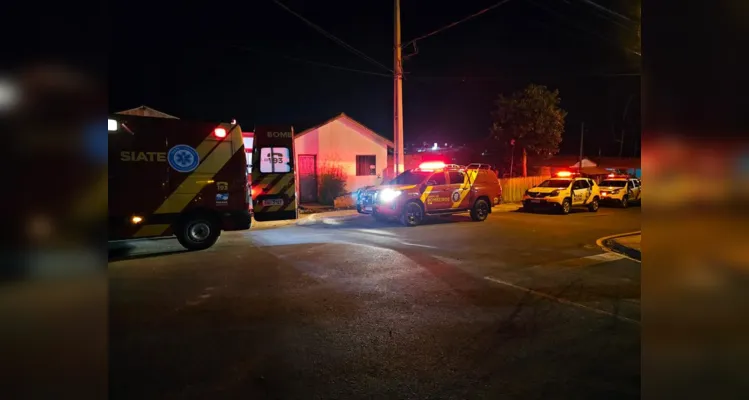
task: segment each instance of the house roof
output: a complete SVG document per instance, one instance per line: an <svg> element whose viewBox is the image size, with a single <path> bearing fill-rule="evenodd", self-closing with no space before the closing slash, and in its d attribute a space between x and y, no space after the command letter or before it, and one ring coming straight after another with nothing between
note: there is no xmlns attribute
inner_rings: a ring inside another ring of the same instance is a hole
<svg viewBox="0 0 749 400"><path fill-rule="evenodd" d="M168 114L167 114L144 105L134 108L122 111L116 112L116 114L130 115L143 116L163 118L180 119L176 117Z"/></svg>
<svg viewBox="0 0 749 400"><path fill-rule="evenodd" d="M335 121L339 121L358 131L358 132L376 142L393 148L395 144L391 141L378 134L364 125L355 120L344 113L342 113L322 123L307 129L295 135L295 139L331 123Z"/></svg>
<svg viewBox="0 0 749 400"><path fill-rule="evenodd" d="M627 169L640 169L641 167L640 158L624 157L599 157L595 159L595 161L599 167L604 168Z"/></svg>
<svg viewBox="0 0 749 400"><path fill-rule="evenodd" d="M561 156L557 155L552 157L528 157L528 165L535 167L554 167L567 168L577 164L579 161L579 156ZM590 162L594 162L587 157L583 157L584 162L586 160Z"/></svg>
<svg viewBox="0 0 749 400"><path fill-rule="evenodd" d="M581 173L591 175L607 175L611 172L607 170L599 167L583 167L580 171Z"/></svg>

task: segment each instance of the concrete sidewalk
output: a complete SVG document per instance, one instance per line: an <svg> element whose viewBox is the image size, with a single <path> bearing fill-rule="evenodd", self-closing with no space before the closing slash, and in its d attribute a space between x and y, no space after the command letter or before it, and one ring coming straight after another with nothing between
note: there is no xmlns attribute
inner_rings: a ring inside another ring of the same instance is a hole
<svg viewBox="0 0 749 400"><path fill-rule="evenodd" d="M358 214L356 210L338 210L334 211L318 212L307 214L300 214L298 219L275 221L257 221L253 220L251 230L274 228L293 225L306 225L312 223L321 216L330 217L345 217L354 216Z"/></svg>
<svg viewBox="0 0 749 400"><path fill-rule="evenodd" d="M621 253L637 260L641 262L641 232L636 234L616 237L604 241L606 246L614 251Z"/></svg>
<svg viewBox="0 0 749 400"><path fill-rule="evenodd" d="M293 225L307 225L315 223L321 218L344 218L358 215L357 210L334 210L332 211L319 211L307 214L300 214L298 219L293 220L271 221L257 221L253 220L251 230L274 228ZM495 213L500 212L515 212L523 206L519 203L504 203L493 207L492 211Z"/></svg>

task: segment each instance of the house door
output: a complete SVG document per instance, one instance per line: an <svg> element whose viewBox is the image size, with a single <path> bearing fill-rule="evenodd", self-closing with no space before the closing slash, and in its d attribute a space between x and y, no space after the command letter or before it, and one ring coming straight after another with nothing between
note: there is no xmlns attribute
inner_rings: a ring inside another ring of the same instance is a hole
<svg viewBox="0 0 749 400"><path fill-rule="evenodd" d="M307 203L316 202L318 198L318 190L316 170L316 155L298 155L298 166L300 185L300 203Z"/></svg>

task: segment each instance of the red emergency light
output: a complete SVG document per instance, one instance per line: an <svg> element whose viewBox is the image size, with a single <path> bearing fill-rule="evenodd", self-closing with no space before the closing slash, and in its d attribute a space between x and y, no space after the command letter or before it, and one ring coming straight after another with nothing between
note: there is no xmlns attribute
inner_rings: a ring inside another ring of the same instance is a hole
<svg viewBox="0 0 749 400"><path fill-rule="evenodd" d="M557 174L558 177L569 177L573 174L569 171L559 171Z"/></svg>
<svg viewBox="0 0 749 400"><path fill-rule="evenodd" d="M419 165L419 169L424 170L432 170L443 169L447 166L444 162L440 161L431 161L427 162L424 162Z"/></svg>
<svg viewBox="0 0 749 400"><path fill-rule="evenodd" d="M221 127L219 127L214 130L214 135L218 138L225 138L227 135L227 133L225 129Z"/></svg>

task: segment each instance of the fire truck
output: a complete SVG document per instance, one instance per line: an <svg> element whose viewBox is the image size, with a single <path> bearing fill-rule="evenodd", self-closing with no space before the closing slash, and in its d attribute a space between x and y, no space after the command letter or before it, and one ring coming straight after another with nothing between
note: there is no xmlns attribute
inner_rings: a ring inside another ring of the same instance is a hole
<svg viewBox="0 0 749 400"><path fill-rule="evenodd" d="M109 241L172 236L176 236L181 245L190 250L199 250L211 247L218 239L221 231L247 230L251 224L251 201L241 128L236 124L185 121L179 119L118 115L111 115L108 120L109 142Z"/></svg>

